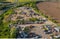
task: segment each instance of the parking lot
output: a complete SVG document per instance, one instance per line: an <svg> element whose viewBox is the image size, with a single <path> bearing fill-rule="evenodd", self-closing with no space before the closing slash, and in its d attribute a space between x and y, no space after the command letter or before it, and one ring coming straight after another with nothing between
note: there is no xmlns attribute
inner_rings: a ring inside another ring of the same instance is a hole
<svg viewBox="0 0 60 39"><path fill-rule="evenodd" d="M22 28L24 30L23 28L24 28L28 26L28 27L32 25L32 26L35 26L35 28L32 29L32 28L30 32L34 33L42 36L43 39L47 38L46 39L52 39L52 37L50 36L50 34L46 34L46 32L44 32L44 29L46 29L46 28L43 28L43 26L46 26L46 25L51 26L51 27L58 26L54 23L44 17L40 15L36 14L36 12L32 8L29 8L29 7L27 8L27 7L21 7L16 9L16 10L14 10L15 11L15 14L12 14L11 20L15 21L19 19L20 21L17 22L16 24L12 24L12 25L15 25L15 27L19 28L19 27L24 27ZM38 20L36 20L33 22L32 21L28 21L30 18L34 18L34 19L37 18ZM24 23L20 23L22 19L24 21ZM47 27L49 29L49 27ZM21 32L20 30L19 32ZM18 19L17 19L18 16ZM38 21L38 20L40 20ZM48 31L50 31L48 30ZM25 20L25 21L24 20Z"/></svg>

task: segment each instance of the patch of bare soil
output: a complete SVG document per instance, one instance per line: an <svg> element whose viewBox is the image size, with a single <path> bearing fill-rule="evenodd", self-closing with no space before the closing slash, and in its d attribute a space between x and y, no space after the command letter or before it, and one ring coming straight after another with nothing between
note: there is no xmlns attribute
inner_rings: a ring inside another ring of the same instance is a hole
<svg viewBox="0 0 60 39"><path fill-rule="evenodd" d="M39 10L45 14L55 18L56 20L57 18L57 20L60 24L60 2L40 2L42 3L38 3L37 6Z"/></svg>

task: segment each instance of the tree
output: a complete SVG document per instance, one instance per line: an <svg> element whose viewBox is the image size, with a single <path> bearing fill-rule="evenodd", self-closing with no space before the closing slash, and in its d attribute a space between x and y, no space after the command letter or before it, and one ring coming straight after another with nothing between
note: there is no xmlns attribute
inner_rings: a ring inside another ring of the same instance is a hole
<svg viewBox="0 0 60 39"><path fill-rule="evenodd" d="M30 32L30 27L25 27L23 31L26 32Z"/></svg>
<svg viewBox="0 0 60 39"><path fill-rule="evenodd" d="M5 0L0 0L0 2L3 2L7 0Z"/></svg>

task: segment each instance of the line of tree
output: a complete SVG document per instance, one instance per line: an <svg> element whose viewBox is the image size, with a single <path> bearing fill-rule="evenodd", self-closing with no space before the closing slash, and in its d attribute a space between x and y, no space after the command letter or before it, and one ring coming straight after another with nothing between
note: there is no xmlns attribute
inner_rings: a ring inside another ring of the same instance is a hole
<svg viewBox="0 0 60 39"><path fill-rule="evenodd" d="M5 0L0 0L0 2L3 2L7 0Z"/></svg>

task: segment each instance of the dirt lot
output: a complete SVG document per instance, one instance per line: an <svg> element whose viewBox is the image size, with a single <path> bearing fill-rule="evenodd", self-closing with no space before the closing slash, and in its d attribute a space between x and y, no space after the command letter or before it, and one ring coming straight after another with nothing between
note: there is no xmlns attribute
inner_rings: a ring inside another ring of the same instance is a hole
<svg viewBox="0 0 60 39"><path fill-rule="evenodd" d="M57 19L57 20L60 24L60 2L40 2L42 3L38 3L37 6L39 10L47 15L48 15L56 19Z"/></svg>

